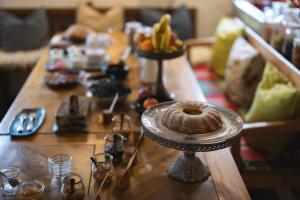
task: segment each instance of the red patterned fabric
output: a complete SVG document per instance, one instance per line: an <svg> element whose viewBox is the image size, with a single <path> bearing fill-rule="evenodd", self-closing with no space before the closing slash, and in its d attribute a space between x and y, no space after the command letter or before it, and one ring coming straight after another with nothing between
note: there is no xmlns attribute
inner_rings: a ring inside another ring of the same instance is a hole
<svg viewBox="0 0 300 200"><path fill-rule="evenodd" d="M200 65L193 67L196 77L197 78L201 88L202 89L207 100L210 103L216 104L230 109L235 111L238 112L238 107L228 100L228 99L224 93L223 84L223 80L216 75L207 65Z"/></svg>
<svg viewBox="0 0 300 200"><path fill-rule="evenodd" d="M300 145L297 145L289 150L283 155L279 158L274 159L271 155L264 152L258 151L252 148L247 144L245 139L242 136L241 141L241 154L242 160L244 165L247 170L268 170L274 168L292 165L300 165ZM234 111L239 112L239 107L230 102L228 98L224 94L224 87L223 80L218 77L207 65L200 65L193 67L196 77L203 92L207 100L207 102L211 103L228 108ZM287 162L292 161L293 162Z"/></svg>

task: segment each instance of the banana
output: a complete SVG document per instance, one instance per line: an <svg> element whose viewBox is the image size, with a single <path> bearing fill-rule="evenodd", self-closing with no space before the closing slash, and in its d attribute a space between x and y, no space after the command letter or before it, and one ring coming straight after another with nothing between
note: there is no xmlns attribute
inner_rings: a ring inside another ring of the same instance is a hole
<svg viewBox="0 0 300 200"><path fill-rule="evenodd" d="M160 28L160 33L164 33L168 25L170 24L171 20L171 16L168 14L166 14L162 16L159 23L160 27L159 30Z"/></svg>
<svg viewBox="0 0 300 200"><path fill-rule="evenodd" d="M165 31L162 35L162 37L160 45L160 49L166 50L170 43L171 31L171 29L169 25L168 24Z"/></svg>
<svg viewBox="0 0 300 200"><path fill-rule="evenodd" d="M159 46L160 42L157 37L158 37L159 25L160 24L156 23L153 25L152 31L152 35L151 38L154 49L155 49L157 50Z"/></svg>
<svg viewBox="0 0 300 200"><path fill-rule="evenodd" d="M170 45L171 31L170 25L171 17L169 14L165 14L160 20L159 23L155 23L153 26L152 30L152 34L151 38L154 49L159 51L162 50L167 50L168 46Z"/></svg>

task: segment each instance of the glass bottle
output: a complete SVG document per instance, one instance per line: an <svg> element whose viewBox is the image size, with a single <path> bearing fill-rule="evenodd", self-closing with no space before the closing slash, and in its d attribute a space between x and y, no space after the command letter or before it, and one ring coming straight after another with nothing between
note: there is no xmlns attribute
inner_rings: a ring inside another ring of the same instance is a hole
<svg viewBox="0 0 300 200"><path fill-rule="evenodd" d="M42 200L43 198L44 191L45 187L44 184L36 180L32 180L34 181L23 181L19 186L17 191L16 198L18 200Z"/></svg>
<svg viewBox="0 0 300 200"><path fill-rule="evenodd" d="M66 175L61 178L61 191L62 199L65 200L83 200L85 195L85 187L83 181L83 177L76 173L71 173Z"/></svg>

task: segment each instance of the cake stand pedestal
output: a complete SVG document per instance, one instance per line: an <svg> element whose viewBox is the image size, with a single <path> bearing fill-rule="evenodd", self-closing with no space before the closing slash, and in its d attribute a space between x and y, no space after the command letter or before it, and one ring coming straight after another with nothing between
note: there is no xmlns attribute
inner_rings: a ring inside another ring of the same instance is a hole
<svg viewBox="0 0 300 200"><path fill-rule="evenodd" d="M195 157L195 152L184 152L184 154L177 159L176 162L169 167L167 172L169 176L170 177L176 180L182 181L185 182L202 182L206 180L210 175L210 172L208 167L202 163L202 162L196 155Z"/></svg>
<svg viewBox="0 0 300 200"><path fill-rule="evenodd" d="M166 90L163 83L163 60L173 59L181 56L184 54L185 50L186 49L182 48L178 50L178 51L170 53L164 52L153 52L143 51L140 49L137 50L137 54L139 57L143 57L148 59L157 60L158 66L157 74L157 78L155 88L155 95L156 99L160 102L170 101L173 100L173 99L169 93Z"/></svg>
<svg viewBox="0 0 300 200"><path fill-rule="evenodd" d="M191 183L196 182L204 182L210 175L209 168L203 164L201 160L196 156L196 152L205 152L212 151L228 147L229 146L238 139L243 126L243 121L237 114L232 111L222 107L207 103L203 103L217 110L221 117L224 125L216 131L202 134L187 134L174 131L169 129L162 124L161 119L162 115L171 104L175 103L175 101L171 102L167 102L159 104L145 111L142 116L141 120L143 129L146 135L154 141L168 148L184 151L183 155L178 158L175 163L170 166L167 171L169 177L179 181Z"/></svg>

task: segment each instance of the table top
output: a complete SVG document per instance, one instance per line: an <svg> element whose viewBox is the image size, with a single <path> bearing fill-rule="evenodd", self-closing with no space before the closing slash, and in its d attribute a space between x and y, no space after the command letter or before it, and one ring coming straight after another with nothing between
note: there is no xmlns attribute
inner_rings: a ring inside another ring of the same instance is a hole
<svg viewBox="0 0 300 200"><path fill-rule="evenodd" d="M105 127L98 123L98 116L103 107L93 107L93 113L91 117L91 124L88 133L82 134L70 133L66 135L58 135L53 133L52 128L55 119L54 116L62 100L67 99L71 93L84 94L84 87L79 87L71 90L63 91L55 91L47 88L43 81L44 75L47 73L43 67L49 53L45 51L7 113L0 124L0 131L3 135L0 136L0 160L6 161L0 163L0 167L2 168L10 164L17 164L21 165L21 169L28 171L27 156L22 156L22 162L17 159L19 155L29 155L25 152L32 152L30 156L33 160L38 159L46 165L46 157L55 152L66 152L73 156L76 161L74 164L74 170L84 176L87 191L94 191L93 179L91 176L91 163L88 158L95 153L103 152L104 142L104 136L111 131L111 127ZM166 172L168 166L176 160L182 152L166 148L157 144L146 137L138 152L138 162L132 170L131 183L130 188L124 191L116 191L113 184L107 189L103 191L103 199L148 199L250 199L249 195L234 161L229 149L225 149L216 151L197 154L205 164L209 167L211 174L208 180L202 183L187 184L178 182L168 178ZM164 82L167 90L175 94L177 100L192 100L205 101L205 98L199 86L192 70L185 56L179 58L164 62ZM12 138L7 134L9 125L14 116L23 108L33 108L36 107L44 107L46 110L46 117L44 122L37 134L27 138ZM126 82L133 90L126 104L121 104L116 107L116 112L124 111L134 119L135 128L133 132L136 135L139 131L139 118L137 114L130 109L129 103L137 98L137 92L141 84L138 79L139 73L139 66L134 56L130 56L127 62L132 69ZM107 51L112 57L113 62L116 62L120 57L125 47L125 42L124 35L120 33L113 33L116 40L112 46L108 47ZM44 182L47 187L49 180L46 176L39 179ZM6 157L10 149L13 149L10 158ZM31 178L40 178L33 176L28 176ZM43 173L47 170L45 165ZM49 196L49 199L56 199Z"/></svg>

